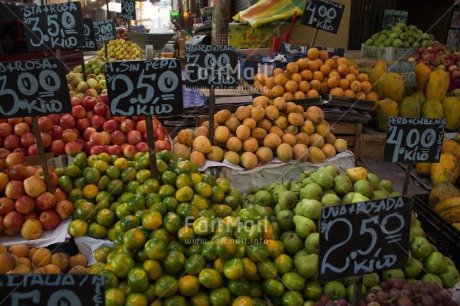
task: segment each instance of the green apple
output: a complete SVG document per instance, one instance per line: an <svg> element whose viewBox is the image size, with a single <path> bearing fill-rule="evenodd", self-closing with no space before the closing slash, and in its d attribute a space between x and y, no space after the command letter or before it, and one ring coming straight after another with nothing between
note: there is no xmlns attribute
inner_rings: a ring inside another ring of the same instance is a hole
<svg viewBox="0 0 460 306"><path fill-rule="evenodd" d="M337 281L330 281L323 285L323 292L329 299L334 301L337 300L341 299L346 298L347 294L347 290L343 284Z"/></svg>
<svg viewBox="0 0 460 306"><path fill-rule="evenodd" d="M382 272L382 277L384 281L387 281L389 279L404 279L405 277L405 275L402 269L389 269L391 270L386 270Z"/></svg>
<svg viewBox="0 0 460 306"><path fill-rule="evenodd" d="M423 270L423 263L419 260L413 257L409 259L408 264L407 262L403 268L405 275L408 278L414 278L418 276Z"/></svg>
<svg viewBox="0 0 460 306"><path fill-rule="evenodd" d="M379 274L374 272L374 273L367 274L363 275L363 285L367 287L365 288L371 288L371 287L379 284L380 280Z"/></svg>
<svg viewBox="0 0 460 306"><path fill-rule="evenodd" d="M442 253L435 251L434 251L425 258L423 262L424 267L427 272L432 273L436 273L438 274L443 273L447 271L447 264Z"/></svg>
<svg viewBox="0 0 460 306"><path fill-rule="evenodd" d="M414 238L410 244L410 250L414 258L421 260L425 258L432 252L432 248L431 245L427 239L423 237L414 237Z"/></svg>
<svg viewBox="0 0 460 306"><path fill-rule="evenodd" d="M437 275L432 273L425 273L421 278L421 280L430 283L437 284L441 287L443 287L443 283L441 278Z"/></svg>
<svg viewBox="0 0 460 306"><path fill-rule="evenodd" d="M445 272L438 275L440 276L443 283L444 287L449 288L453 288L460 280L460 276L459 272L456 268L452 266L448 266Z"/></svg>

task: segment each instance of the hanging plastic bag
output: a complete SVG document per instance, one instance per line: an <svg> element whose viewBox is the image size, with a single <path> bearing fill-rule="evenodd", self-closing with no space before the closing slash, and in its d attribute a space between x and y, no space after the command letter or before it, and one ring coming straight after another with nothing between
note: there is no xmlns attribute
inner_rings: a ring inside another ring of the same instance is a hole
<svg viewBox="0 0 460 306"><path fill-rule="evenodd" d="M243 23L248 24L255 28L267 23L280 20L286 20L293 16L294 12L296 12L298 17L302 15L306 4L306 0L261 0L247 9L236 14L232 19Z"/></svg>

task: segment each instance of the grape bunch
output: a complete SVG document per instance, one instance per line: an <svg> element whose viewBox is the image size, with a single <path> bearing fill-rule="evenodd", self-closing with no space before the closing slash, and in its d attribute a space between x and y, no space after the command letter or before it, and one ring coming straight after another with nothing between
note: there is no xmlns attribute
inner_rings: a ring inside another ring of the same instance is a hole
<svg viewBox="0 0 460 306"><path fill-rule="evenodd" d="M450 292L442 288L438 284L429 283L419 280L415 282L411 282L407 280L397 279L393 279L380 283L381 290L374 289L370 289L361 304L363 306L382 306L386 305L391 306L428 306L459 305L452 300L452 296Z"/></svg>
<svg viewBox="0 0 460 306"><path fill-rule="evenodd" d="M347 300L343 298L339 299L335 301L330 299L325 295L322 295L320 299L315 304L314 302L313 306L349 306L349 304Z"/></svg>

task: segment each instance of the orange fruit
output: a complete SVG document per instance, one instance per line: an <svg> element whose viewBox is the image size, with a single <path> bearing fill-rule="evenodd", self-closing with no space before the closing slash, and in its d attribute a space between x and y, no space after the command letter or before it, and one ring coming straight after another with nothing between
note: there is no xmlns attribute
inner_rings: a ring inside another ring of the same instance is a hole
<svg viewBox="0 0 460 306"><path fill-rule="evenodd" d="M178 285L179 291L182 295L187 296L192 296L198 293L200 289L200 284L197 276L191 275L185 275L178 280Z"/></svg>

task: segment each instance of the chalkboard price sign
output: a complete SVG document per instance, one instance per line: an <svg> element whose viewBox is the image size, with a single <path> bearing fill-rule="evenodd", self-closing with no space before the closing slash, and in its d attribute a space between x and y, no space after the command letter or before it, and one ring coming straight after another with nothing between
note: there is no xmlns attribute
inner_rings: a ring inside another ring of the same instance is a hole
<svg viewBox="0 0 460 306"><path fill-rule="evenodd" d="M80 2L67 2L67 3L44 5L46 6L25 6L23 13L23 21L28 50L31 51L50 49L73 49L84 45L84 36L82 12Z"/></svg>
<svg viewBox="0 0 460 306"><path fill-rule="evenodd" d="M382 28L385 29L390 29L398 23L402 23L406 24L407 22L408 17L408 13L407 11L397 10L385 9L382 24Z"/></svg>
<svg viewBox="0 0 460 306"><path fill-rule="evenodd" d="M321 30L333 33L337 33L339 28L345 5L333 1L327 0L308 0L302 17L302 24Z"/></svg>
<svg viewBox="0 0 460 306"><path fill-rule="evenodd" d="M186 45L186 87L193 87L216 88L234 88L237 86L238 74L238 55L235 47L227 46L214 46L204 45L200 46L190 45Z"/></svg>
<svg viewBox="0 0 460 306"><path fill-rule="evenodd" d="M399 61L394 63L388 64L387 71L390 72L395 72L401 75L402 80L403 79L405 88L406 87L412 87L417 85L416 80L415 70L415 66L414 62L410 61Z"/></svg>
<svg viewBox="0 0 460 306"><path fill-rule="evenodd" d="M407 261L408 255L410 224L412 207L409 197L396 197L387 199L324 207L321 212L320 236L319 241L318 282L320 282L402 267Z"/></svg>
<svg viewBox="0 0 460 306"><path fill-rule="evenodd" d="M439 162L442 146L444 134L445 119L416 118L394 117L389 117L388 123L385 147L383 161L412 163L419 162L432 163Z"/></svg>
<svg viewBox="0 0 460 306"><path fill-rule="evenodd" d="M165 59L163 60L111 62L105 64L105 72L111 113L115 116L152 115L174 115L181 114L183 110L181 67L180 61L175 59Z"/></svg>
<svg viewBox="0 0 460 306"><path fill-rule="evenodd" d="M88 306L104 306L105 302L104 277L100 275L83 275L61 274L13 274L9 275L0 275L0 300L3 305L58 305L79 306L83 305Z"/></svg>
<svg viewBox="0 0 460 306"><path fill-rule="evenodd" d="M125 20L136 20L135 0L121 0L121 18Z"/></svg>
<svg viewBox="0 0 460 306"><path fill-rule="evenodd" d="M0 118L9 118L45 115L59 113L71 113L71 108L70 97L63 63L59 60L55 59L45 59L43 60L13 61L11 62L0 62L0 100L2 101L0 107Z"/></svg>
<svg viewBox="0 0 460 306"><path fill-rule="evenodd" d="M96 42L107 42L111 40L115 40L116 39L115 24L114 20L110 19L108 20L96 21L93 23L94 27Z"/></svg>
<svg viewBox="0 0 460 306"><path fill-rule="evenodd" d="M82 48L86 50L93 50L91 51L97 50L97 46L95 36L93 20L90 18L84 18L83 21L84 25L85 42Z"/></svg>

